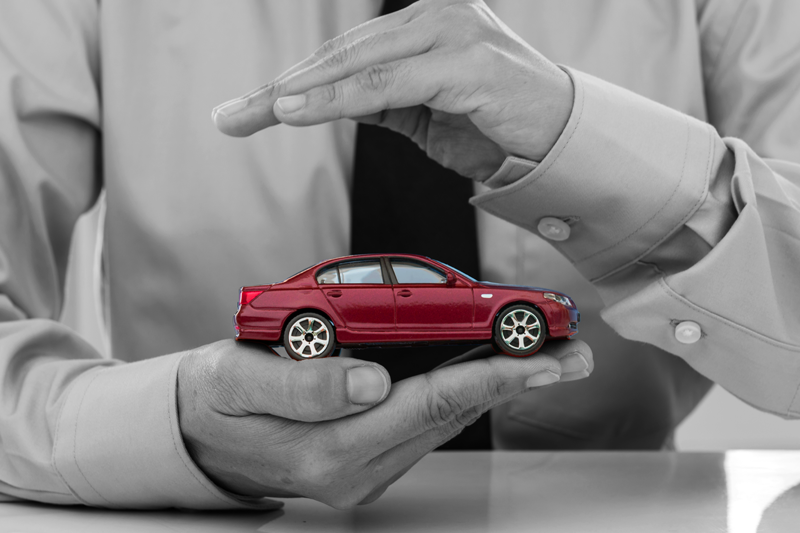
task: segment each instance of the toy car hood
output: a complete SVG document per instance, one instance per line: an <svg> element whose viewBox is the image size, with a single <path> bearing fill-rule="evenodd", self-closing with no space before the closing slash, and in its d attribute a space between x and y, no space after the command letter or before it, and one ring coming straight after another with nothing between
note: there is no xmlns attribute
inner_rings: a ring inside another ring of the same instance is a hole
<svg viewBox="0 0 800 533"><path fill-rule="evenodd" d="M517 285L501 284L503 283L486 282L480 281L482 282L478 282L478 286L488 288L504 289L523 290L543 292L549 292L562 295L563 296L568 296L564 294L554 290L537 287Z"/></svg>

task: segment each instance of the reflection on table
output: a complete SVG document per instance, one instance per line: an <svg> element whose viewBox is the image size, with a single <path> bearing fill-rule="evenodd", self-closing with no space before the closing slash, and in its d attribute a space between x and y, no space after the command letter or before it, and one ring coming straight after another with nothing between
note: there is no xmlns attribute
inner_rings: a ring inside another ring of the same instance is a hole
<svg viewBox="0 0 800 533"><path fill-rule="evenodd" d="M25 503L0 504L0 533L49 531L91 533L95 531L202 532L210 531L285 532L417 531L492 532L532 531L557 532L659 532L698 531L738 533L800 533L800 452L778 451L734 451L725 453L593 452L464 452L436 453L426 457L377 502L348 511L336 511L316 502L300 499L286 501L285 510L273 513L196 513L176 511L130 512L77 508L62 508Z"/></svg>

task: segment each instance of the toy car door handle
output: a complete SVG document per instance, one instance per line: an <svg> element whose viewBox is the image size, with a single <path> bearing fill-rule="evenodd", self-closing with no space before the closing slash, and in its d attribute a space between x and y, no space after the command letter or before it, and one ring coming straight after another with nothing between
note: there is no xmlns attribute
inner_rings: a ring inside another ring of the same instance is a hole
<svg viewBox="0 0 800 533"><path fill-rule="evenodd" d="M326 294L327 295L334 298L338 298L338 297L342 296L342 292L339 290L329 290L331 291L327 291Z"/></svg>
<svg viewBox="0 0 800 533"><path fill-rule="evenodd" d="M403 290L398 291L397 295L403 297L408 297L412 296L412 292L411 291L407 289L403 289Z"/></svg>

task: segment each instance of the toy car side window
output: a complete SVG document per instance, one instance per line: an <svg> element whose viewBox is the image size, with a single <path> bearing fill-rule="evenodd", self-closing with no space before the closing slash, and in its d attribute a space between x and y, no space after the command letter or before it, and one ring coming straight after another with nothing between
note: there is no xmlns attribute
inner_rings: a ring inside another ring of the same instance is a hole
<svg viewBox="0 0 800 533"><path fill-rule="evenodd" d="M320 285L327 284L340 284L338 267L335 265L320 271L317 275L317 281Z"/></svg>
<svg viewBox="0 0 800 533"><path fill-rule="evenodd" d="M443 273L432 267L413 261L395 259L391 259L391 265L396 278L399 284L446 284L446 277Z"/></svg>
<svg viewBox="0 0 800 533"><path fill-rule="evenodd" d="M346 284L383 284L384 282L379 260L372 260L368 261L359 261L339 264L339 270L341 278L341 283Z"/></svg>

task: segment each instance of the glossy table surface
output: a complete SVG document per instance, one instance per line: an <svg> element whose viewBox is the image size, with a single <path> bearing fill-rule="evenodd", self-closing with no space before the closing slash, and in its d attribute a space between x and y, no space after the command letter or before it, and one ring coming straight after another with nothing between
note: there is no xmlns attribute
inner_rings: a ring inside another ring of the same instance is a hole
<svg viewBox="0 0 800 533"><path fill-rule="evenodd" d="M318 503L302 499L287 500L284 510L270 513L234 512L221 513L169 511L145 512L111 511L76 507L64 508L24 503L0 503L0 533L67 532L264 532L395 532L408 531L443 532L628 532L800 533L800 451L733 451L726 453L583 452L564 453L522 452L453 452L428 455L377 502L348 511L336 511Z"/></svg>

